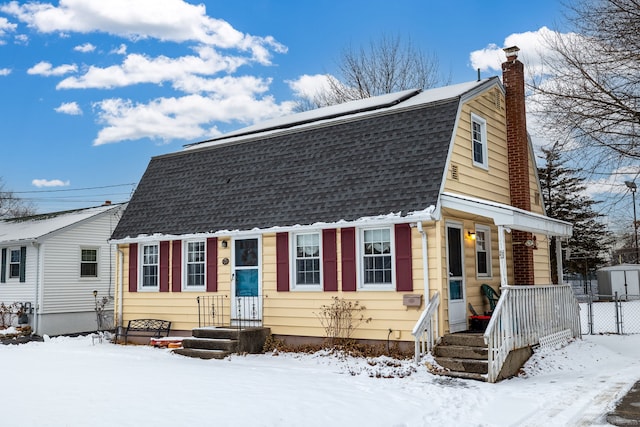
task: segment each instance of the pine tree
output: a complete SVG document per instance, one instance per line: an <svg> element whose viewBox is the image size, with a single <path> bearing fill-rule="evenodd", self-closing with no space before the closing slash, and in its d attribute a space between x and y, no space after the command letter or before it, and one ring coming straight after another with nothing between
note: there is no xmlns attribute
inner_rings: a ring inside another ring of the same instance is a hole
<svg viewBox="0 0 640 427"><path fill-rule="evenodd" d="M585 186L584 179L579 176L579 170L569 168L565 166L566 161L561 158L561 152L557 143L549 149L542 149L544 162L544 166L537 168L542 189L546 212L549 217L570 222L573 226L573 234L566 245L568 256L564 263L564 272L569 273L575 273L587 276L608 262L607 257L612 241L611 235L606 226L601 220L602 215L594 211L594 207L598 202L584 195ZM558 282L557 274L555 237L552 237L550 248L550 256L553 284Z"/></svg>

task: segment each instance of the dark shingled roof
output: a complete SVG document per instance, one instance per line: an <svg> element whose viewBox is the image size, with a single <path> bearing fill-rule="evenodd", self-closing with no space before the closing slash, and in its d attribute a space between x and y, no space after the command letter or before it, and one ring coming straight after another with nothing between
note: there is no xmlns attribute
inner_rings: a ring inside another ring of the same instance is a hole
<svg viewBox="0 0 640 427"><path fill-rule="evenodd" d="M176 235L227 230L241 230L341 221L400 212L404 215L436 204L460 100L455 98L414 108L337 121L328 124L258 137L233 144L223 144L156 157L152 159L112 237L116 239L156 233Z"/></svg>

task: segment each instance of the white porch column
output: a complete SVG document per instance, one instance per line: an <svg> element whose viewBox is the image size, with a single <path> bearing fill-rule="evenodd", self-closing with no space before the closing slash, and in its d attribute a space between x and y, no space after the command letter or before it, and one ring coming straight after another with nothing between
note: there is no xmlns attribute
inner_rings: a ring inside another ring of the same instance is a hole
<svg viewBox="0 0 640 427"><path fill-rule="evenodd" d="M507 264L506 255L505 232L508 230L503 226L498 224L498 236L499 254L499 258L501 287L508 286L508 279Z"/></svg>
<svg viewBox="0 0 640 427"><path fill-rule="evenodd" d="M556 236L555 242L556 250L556 262L558 282L558 285L562 285L564 283L563 276L562 252L562 244L561 240L559 236Z"/></svg>

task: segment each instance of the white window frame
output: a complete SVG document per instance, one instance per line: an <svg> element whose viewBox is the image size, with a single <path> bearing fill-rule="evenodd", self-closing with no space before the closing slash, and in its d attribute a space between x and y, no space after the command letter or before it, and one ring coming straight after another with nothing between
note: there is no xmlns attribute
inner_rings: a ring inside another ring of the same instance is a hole
<svg viewBox="0 0 640 427"><path fill-rule="evenodd" d="M484 169L488 169L488 152L487 129L487 123L485 119L471 112L471 127L470 131L471 149L471 155L474 166L479 167ZM482 156L482 162L476 161L475 156L475 147L477 141L481 146ZM478 141L475 138L474 123L477 123L480 127L480 136L481 140Z"/></svg>
<svg viewBox="0 0 640 427"><path fill-rule="evenodd" d="M183 264L182 269L183 273L182 288L183 291L202 291L206 289L207 279L207 244L206 240L188 240L183 242L182 249L182 262ZM189 274L188 269L189 264L200 264L193 262L189 262L188 255L189 257L189 244L193 244L195 243L199 243L203 245L204 253L204 258L202 262L203 268L203 285L188 285Z"/></svg>
<svg viewBox="0 0 640 427"><path fill-rule="evenodd" d="M476 237L474 242L475 248L476 275L483 278L492 277L492 266L491 235L491 231L490 227L482 225L476 225L475 229L476 233ZM482 232L484 236L484 244L485 248L484 251L486 255L486 263L487 273L480 273L479 268L478 253L483 251L479 251L479 240L480 232Z"/></svg>
<svg viewBox="0 0 640 427"><path fill-rule="evenodd" d="M322 232L315 230L311 230L309 231L294 233L290 233L290 257L291 261L290 276L291 290L302 291L316 291L323 290L323 257ZM313 234L318 235L319 254L318 258L319 262L319 284L297 284L297 236L306 235L311 235Z"/></svg>
<svg viewBox="0 0 640 427"><path fill-rule="evenodd" d="M80 249L79 272L79 278L83 280L94 280L100 278L100 248L96 247L82 246ZM96 267L96 272L95 276L84 276L82 273L82 265L85 263L90 263L89 261L84 261L82 257L84 251L95 251L96 255L96 261L91 263L95 263Z"/></svg>
<svg viewBox="0 0 640 427"><path fill-rule="evenodd" d="M152 292L155 291L159 291L160 281L160 242L150 242L148 243L141 243L139 246L139 271L138 290L143 292L148 291ZM156 284L152 286L144 286L144 266L152 266L154 265L156 266ZM145 258L144 251L144 247L154 246L157 247L157 260L155 264L144 264Z"/></svg>
<svg viewBox="0 0 640 427"><path fill-rule="evenodd" d="M358 288L361 290L384 291L396 291L396 269L395 260L396 256L395 243L395 235L393 226L372 226L370 227L364 227L359 229L357 235L356 255L357 259L357 277ZM364 236L366 231L378 230L382 230L385 229L389 231L391 265L391 281L388 283L365 283L365 264L364 259L366 255L364 249Z"/></svg>
<svg viewBox="0 0 640 427"><path fill-rule="evenodd" d="M8 259L7 260L7 274L6 276L7 280L20 280L20 266L23 261L21 258L21 247L13 247L8 249L7 254ZM19 259L17 263L12 261L12 252L17 251ZM12 275L12 265L18 265L18 271L17 275Z"/></svg>

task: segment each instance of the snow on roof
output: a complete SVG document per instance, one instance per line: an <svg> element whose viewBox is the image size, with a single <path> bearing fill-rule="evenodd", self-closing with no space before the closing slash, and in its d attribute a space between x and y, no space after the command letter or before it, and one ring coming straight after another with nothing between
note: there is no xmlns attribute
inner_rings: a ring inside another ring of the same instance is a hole
<svg viewBox="0 0 640 427"><path fill-rule="evenodd" d="M368 111L386 107L393 105L420 92L419 88L399 92L372 97L366 99L356 100L285 116L278 117L227 133L219 137L202 142L204 143L237 136L256 133L269 130L286 128L301 124L307 123L329 118L337 117L364 111ZM187 146L198 145L202 143L197 143Z"/></svg>
<svg viewBox="0 0 640 427"><path fill-rule="evenodd" d="M115 204L76 210L49 213L19 218L0 220L0 243L35 240L48 234L79 222L120 206L119 204Z"/></svg>
<svg viewBox="0 0 640 427"><path fill-rule="evenodd" d="M391 111L395 109L409 108L430 103L459 97L472 90L485 84L492 79L497 81L496 77L490 78L421 91L419 88L352 101L341 104L320 108L291 115L279 117L227 133L219 137L197 143L186 145L184 150L196 149L229 142L237 142L248 136L254 136L258 135L264 136L288 129L349 116L354 117L361 117L386 110Z"/></svg>

